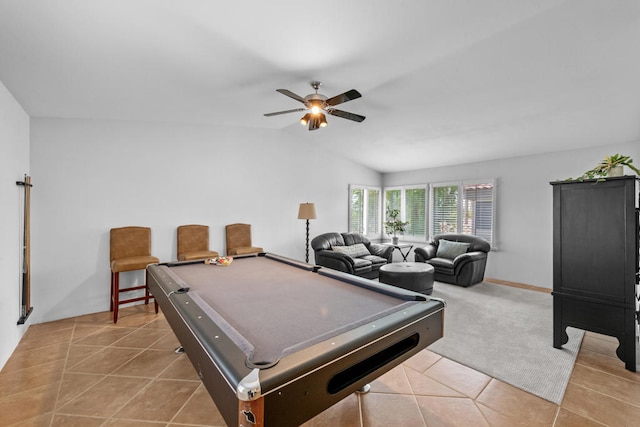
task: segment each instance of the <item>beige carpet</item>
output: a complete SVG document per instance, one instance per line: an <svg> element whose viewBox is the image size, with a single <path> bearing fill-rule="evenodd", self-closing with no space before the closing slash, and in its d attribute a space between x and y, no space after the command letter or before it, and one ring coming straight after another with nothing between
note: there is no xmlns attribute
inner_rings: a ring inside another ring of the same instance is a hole
<svg viewBox="0 0 640 427"><path fill-rule="evenodd" d="M468 288L436 282L432 296L446 300L444 338L431 345L429 349L439 354L557 404L562 400L585 332L568 327L569 342L561 349L554 349L553 342L552 298L550 294L484 282Z"/></svg>

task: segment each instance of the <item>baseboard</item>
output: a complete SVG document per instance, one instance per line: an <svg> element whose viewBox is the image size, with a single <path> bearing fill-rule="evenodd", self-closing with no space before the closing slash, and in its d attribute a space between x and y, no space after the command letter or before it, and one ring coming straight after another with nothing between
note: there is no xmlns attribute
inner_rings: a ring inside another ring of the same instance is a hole
<svg viewBox="0 0 640 427"><path fill-rule="evenodd" d="M551 293L552 289L522 283L502 280L498 279L490 278L484 278L482 281L495 284L508 286L546 293Z"/></svg>

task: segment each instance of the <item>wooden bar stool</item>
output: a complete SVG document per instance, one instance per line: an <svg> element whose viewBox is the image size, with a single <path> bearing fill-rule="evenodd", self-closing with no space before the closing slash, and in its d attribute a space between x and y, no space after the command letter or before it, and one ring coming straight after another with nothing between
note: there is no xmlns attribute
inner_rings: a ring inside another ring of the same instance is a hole
<svg viewBox="0 0 640 427"><path fill-rule="evenodd" d="M235 223L235 224L226 225L225 229L226 233L226 247L227 255L231 256L264 252L263 247L256 247L252 245L251 228L250 224Z"/></svg>
<svg viewBox="0 0 640 427"><path fill-rule="evenodd" d="M147 284L120 289L119 284L119 273L128 271L139 270L145 270L147 265L160 262L158 258L151 255L151 229L146 227L128 226L130 227L112 228L110 231L110 256L111 278L111 302L110 309L113 313L114 324L117 323L119 305L144 300L147 305L151 297L153 298L146 285ZM144 296L137 297L121 300L119 296L121 292L128 292L144 289L145 293ZM158 313L158 305L154 298L155 308L155 312Z"/></svg>
<svg viewBox="0 0 640 427"><path fill-rule="evenodd" d="M209 249L209 227L204 225L182 225L177 228L177 258L179 261L204 259L218 257L220 253Z"/></svg>

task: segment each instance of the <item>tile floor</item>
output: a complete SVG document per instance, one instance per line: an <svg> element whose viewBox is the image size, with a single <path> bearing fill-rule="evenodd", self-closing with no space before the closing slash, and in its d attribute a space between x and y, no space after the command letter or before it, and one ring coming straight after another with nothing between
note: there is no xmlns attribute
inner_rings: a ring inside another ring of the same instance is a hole
<svg viewBox="0 0 640 427"><path fill-rule="evenodd" d="M173 352L179 343L162 314L156 315L149 304L122 309L118 325L113 325L109 312L84 316L31 326L0 374L0 426L93 426L146 427L225 426L224 422L185 355ZM304 426L517 426L637 426L640 422L640 374L627 371L615 355L615 339L587 332L562 404L556 405L426 350L418 354L372 383L372 392L362 395L352 395L308 422Z"/></svg>

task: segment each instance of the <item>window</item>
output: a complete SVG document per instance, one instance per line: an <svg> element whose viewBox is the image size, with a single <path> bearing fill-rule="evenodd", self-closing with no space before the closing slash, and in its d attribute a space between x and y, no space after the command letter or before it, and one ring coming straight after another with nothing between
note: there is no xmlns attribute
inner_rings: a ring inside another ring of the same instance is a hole
<svg viewBox="0 0 640 427"><path fill-rule="evenodd" d="M409 188L405 189L405 217L409 224L407 228L406 234L412 236L419 237L425 240L427 227L426 220L426 187Z"/></svg>
<svg viewBox="0 0 640 427"><path fill-rule="evenodd" d="M371 187L350 185L349 190L349 198L350 202L349 213L349 231L371 236L379 237L381 228L381 217L380 213L381 191L380 187Z"/></svg>
<svg viewBox="0 0 640 427"><path fill-rule="evenodd" d="M494 246L495 184L493 179L485 180L438 183L430 185L428 193L426 185L401 186L384 188L384 193L380 187L349 185L349 231L363 234L372 239L378 239L385 234L383 224L386 219L386 208L400 210L400 220L409 222L403 235L404 240L423 241L436 234L453 233L471 234L485 239Z"/></svg>
<svg viewBox="0 0 640 427"><path fill-rule="evenodd" d="M389 209L402 211L402 189L385 189L385 213L387 209Z"/></svg>
<svg viewBox="0 0 640 427"><path fill-rule="evenodd" d="M431 231L431 235L446 233L457 233L458 227L458 185L433 185L432 188L433 201L432 199Z"/></svg>
<svg viewBox="0 0 640 427"><path fill-rule="evenodd" d="M463 184L463 233L470 234L483 238L491 243L493 239L493 214L494 210L493 203L494 197L492 184L483 183L485 184Z"/></svg>
<svg viewBox="0 0 640 427"><path fill-rule="evenodd" d="M404 234L404 238L409 238L425 240L427 227L426 218L426 200L427 188L424 186L417 186L395 187L385 189L385 213L387 208L399 210L401 212L400 219L409 223Z"/></svg>
<svg viewBox="0 0 640 427"><path fill-rule="evenodd" d="M493 180L485 180L476 182L470 182L431 184L432 206L430 228L431 235L446 233L459 233L475 235L484 239L493 244L494 236L494 224L495 186Z"/></svg>
<svg viewBox="0 0 640 427"><path fill-rule="evenodd" d="M349 231L352 232L364 233L364 188L350 188L350 201L349 224Z"/></svg>

